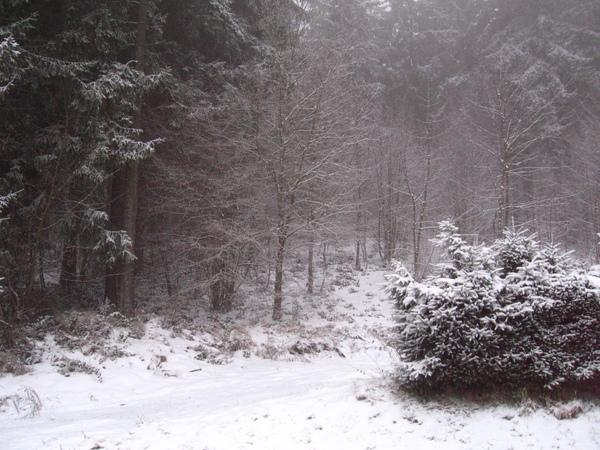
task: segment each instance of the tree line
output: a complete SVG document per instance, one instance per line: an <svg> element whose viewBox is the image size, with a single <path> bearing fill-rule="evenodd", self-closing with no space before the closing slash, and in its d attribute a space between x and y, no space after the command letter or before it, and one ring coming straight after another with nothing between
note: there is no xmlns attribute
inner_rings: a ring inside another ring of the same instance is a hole
<svg viewBox="0 0 600 450"><path fill-rule="evenodd" d="M162 296L168 304L183 296L209 299L215 311L231 311L236 292L245 283L258 283L273 294L273 317L281 318L286 268L291 254L304 253L308 293L315 291L317 256L326 267L328 247L352 244L355 268L364 267L375 252L384 262L400 257L418 278L435 255L429 241L439 220L452 216L462 232L476 240L498 238L506 227L525 227L545 240L560 242L588 260L598 260L597 234L600 230L599 80L600 6L594 1L408 0L170 0L4 0L0 5L0 315L5 345L10 345L15 327L59 306L83 306L107 299L124 314L133 315L145 296Z"/></svg>

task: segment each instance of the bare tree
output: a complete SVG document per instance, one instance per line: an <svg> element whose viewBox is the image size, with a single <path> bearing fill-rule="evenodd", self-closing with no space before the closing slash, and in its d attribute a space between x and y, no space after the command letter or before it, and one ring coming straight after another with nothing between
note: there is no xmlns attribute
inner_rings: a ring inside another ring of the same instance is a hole
<svg viewBox="0 0 600 450"><path fill-rule="evenodd" d="M572 157L565 165L566 176L563 188L563 196L566 200L561 208L569 213L563 228L562 241L566 241L571 247L578 249L581 254L596 263L600 262L600 145L600 117L591 116L586 122L581 135L574 139L574 145L576 149Z"/></svg>
<svg viewBox="0 0 600 450"><path fill-rule="evenodd" d="M346 49L330 45L332 41L323 42L312 38L304 20L288 23L288 41L294 44L275 48L269 67L256 66L255 76L237 91L245 100L246 121L240 123L235 144L239 151L239 163L244 165L246 174L251 170L255 201L265 205L265 211L274 243L274 299L273 318L278 319L282 315L284 263L291 239L305 229L315 230L326 225L329 218L339 213L340 200L348 198L352 183L350 171L351 151L369 136L362 130L368 111L368 96L364 95L346 58Z"/></svg>
<svg viewBox="0 0 600 450"><path fill-rule="evenodd" d="M552 76L543 61L537 60L516 45L505 44L488 58L486 70L482 70L473 82L466 110L474 129L478 148L491 158L496 167L496 190L497 208L494 216L494 231L497 236L515 220L523 224L527 219L525 212L531 196L531 188L534 175L540 168L539 149L557 145L563 137L565 127L559 111L563 97L568 94L556 83L550 83L546 78Z"/></svg>

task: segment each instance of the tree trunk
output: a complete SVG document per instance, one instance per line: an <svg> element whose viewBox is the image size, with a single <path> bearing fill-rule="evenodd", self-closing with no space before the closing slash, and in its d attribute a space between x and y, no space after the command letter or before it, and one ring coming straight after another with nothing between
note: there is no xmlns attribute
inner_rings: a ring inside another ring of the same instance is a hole
<svg viewBox="0 0 600 450"><path fill-rule="evenodd" d="M309 232L308 253L307 276L307 294L313 294L314 290L314 243L315 239L314 226L313 227L315 218L313 210L311 209L308 214Z"/></svg>
<svg viewBox="0 0 600 450"><path fill-rule="evenodd" d="M123 170L119 170L113 176L111 180L110 195L111 201L109 205L109 220L113 230L119 230L123 228L124 218L124 195L126 180ZM119 259L111 267L107 268L105 283L105 296L111 304L120 310L121 304L121 292L122 277L124 265Z"/></svg>
<svg viewBox="0 0 600 450"><path fill-rule="evenodd" d="M429 184L431 180L431 145L428 137L427 146L427 162L426 175L422 192L421 193L421 201L419 207L419 212L417 217L417 207L416 200L413 204L413 269L414 275L417 280L421 278L421 255L422 251L421 244L425 221L425 217L428 207Z"/></svg>
<svg viewBox="0 0 600 450"><path fill-rule="evenodd" d="M354 266L357 271L361 270L361 241L362 233L361 235L362 213L362 204L361 191L360 186L357 193L358 197L358 208L356 216L356 231L355 254L355 262Z"/></svg>
<svg viewBox="0 0 600 450"><path fill-rule="evenodd" d="M66 241L64 248L61 262L60 283L61 287L66 290L73 286L78 277L77 252L78 254L76 239L71 237Z"/></svg>
<svg viewBox="0 0 600 450"><path fill-rule="evenodd" d="M126 170L126 182L124 213L124 229L130 237L132 244L132 251L135 255L136 245L136 231L138 196L139 166L138 162L134 162L129 164ZM123 267L119 308L123 314L130 316L133 314L135 298L135 270L136 260L124 262Z"/></svg>
<svg viewBox="0 0 600 450"><path fill-rule="evenodd" d="M124 230L128 235L132 243L131 251L135 254L139 181L139 162L133 161L128 163L114 175L112 189L110 215L111 221L117 230ZM105 289L106 297L125 315L131 316L134 310L135 296L135 261L117 263L107 274ZM136 69L144 71L146 31L147 0L140 0L138 6L137 36L135 49ZM141 95L137 101L137 107L133 117L133 128L141 130L141 118L142 100Z"/></svg>
<svg viewBox="0 0 600 450"><path fill-rule="evenodd" d="M320 290L322 293L325 288L327 269L328 264L327 261L327 244L325 241L322 245L322 263L323 267L322 276L322 281L321 285Z"/></svg>
<svg viewBox="0 0 600 450"><path fill-rule="evenodd" d="M282 316L282 309L283 295L282 291L283 283L283 270L285 251L286 238L280 234L277 244L277 251L275 265L274 299L273 318L275 320L280 320Z"/></svg>
<svg viewBox="0 0 600 450"><path fill-rule="evenodd" d="M307 294L313 294L314 290L314 243L311 237L308 248L308 253L307 282Z"/></svg>

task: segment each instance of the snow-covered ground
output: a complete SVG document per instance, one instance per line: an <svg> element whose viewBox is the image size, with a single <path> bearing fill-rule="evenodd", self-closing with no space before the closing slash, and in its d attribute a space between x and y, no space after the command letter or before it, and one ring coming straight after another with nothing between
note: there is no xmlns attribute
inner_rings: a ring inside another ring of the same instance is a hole
<svg viewBox="0 0 600 450"><path fill-rule="evenodd" d="M589 449L600 448L600 408L584 402L542 407L527 402L514 406L486 406L464 402L423 403L405 394L393 393L389 376L397 358L385 341L392 323L392 306L379 288L384 273L374 270L327 296L293 296L282 322L277 324L268 319L267 303L258 303L228 320L206 319L211 326L188 329L177 327L167 330L160 327L158 318L146 322L141 339L115 336L115 348L130 355L111 360L79 349L58 348L51 338L39 343L45 350L43 359L29 375L0 377L0 445L0 449L242 449L246 448L269 449ZM60 361L82 361L88 373L63 371L70 376L59 374ZM556 418L571 410L584 410L571 419Z"/></svg>

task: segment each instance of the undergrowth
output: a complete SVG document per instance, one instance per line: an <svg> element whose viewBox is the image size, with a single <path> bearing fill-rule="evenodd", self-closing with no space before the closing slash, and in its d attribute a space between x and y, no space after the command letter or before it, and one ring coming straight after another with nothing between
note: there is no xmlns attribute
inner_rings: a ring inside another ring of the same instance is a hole
<svg viewBox="0 0 600 450"><path fill-rule="evenodd" d="M46 316L33 323L23 327L19 331L16 345L11 349L0 349L0 375L5 374L22 375L31 370L31 366L42 361L44 355L49 349L48 337L52 339L59 347L74 352L79 352L85 357L94 357L101 362L108 359L113 360L130 355L125 349L127 339L138 339L145 333L141 321L130 319L104 305L96 310L71 310L51 316ZM87 363L78 360L56 359L55 355L50 355L52 364L58 368L60 373L67 375L74 372L90 373L101 379L99 372Z"/></svg>

